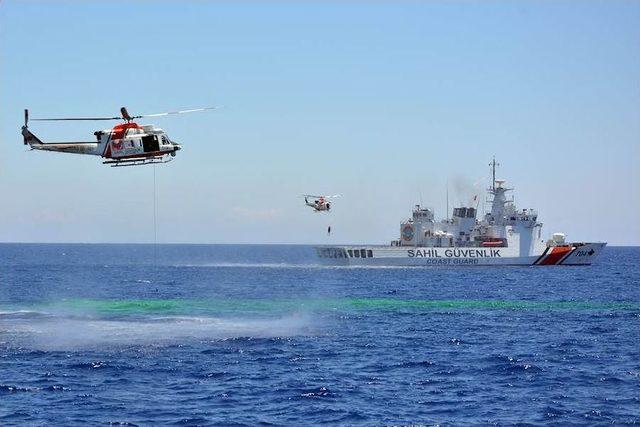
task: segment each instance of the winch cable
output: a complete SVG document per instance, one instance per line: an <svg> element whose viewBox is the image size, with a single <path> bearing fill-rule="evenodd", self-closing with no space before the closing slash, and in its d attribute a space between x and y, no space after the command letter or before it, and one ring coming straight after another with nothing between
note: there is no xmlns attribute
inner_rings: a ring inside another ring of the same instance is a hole
<svg viewBox="0 0 640 427"><path fill-rule="evenodd" d="M157 197L156 174L156 166L157 165L153 164L153 225L153 234L154 238L153 243L153 281L157 284L157 272L158 268L157 257L158 253L157 246Z"/></svg>

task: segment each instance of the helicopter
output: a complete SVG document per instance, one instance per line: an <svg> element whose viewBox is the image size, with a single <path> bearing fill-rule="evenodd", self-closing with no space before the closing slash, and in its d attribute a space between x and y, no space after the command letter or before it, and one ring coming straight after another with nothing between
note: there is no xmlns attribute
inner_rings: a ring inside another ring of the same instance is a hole
<svg viewBox="0 0 640 427"><path fill-rule="evenodd" d="M100 156L104 159L103 164L107 164L112 167L141 165L170 162L181 148L181 145L171 140L163 130L152 125L140 125L133 120L148 117L155 117L211 110L216 107L209 107L153 114L131 116L124 106L120 110L120 116L106 117L35 118L31 120L38 121L92 121L123 120L124 123L117 124L113 128L94 132L97 141L43 142L28 129L29 115L28 109L24 109L24 125L21 132L23 136L25 145L29 145L32 150L51 151Z"/></svg>
<svg viewBox="0 0 640 427"><path fill-rule="evenodd" d="M309 195L303 195L306 205L313 208L315 212L329 212L331 208L331 203L328 199L340 197L340 195L332 195L328 196L322 195L323 196ZM313 199L312 201L309 201L309 197Z"/></svg>

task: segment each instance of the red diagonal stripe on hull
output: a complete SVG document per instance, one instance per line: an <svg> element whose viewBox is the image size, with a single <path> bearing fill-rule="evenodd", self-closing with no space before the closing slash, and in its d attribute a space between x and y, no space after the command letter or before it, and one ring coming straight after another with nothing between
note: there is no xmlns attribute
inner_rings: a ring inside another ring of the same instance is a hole
<svg viewBox="0 0 640 427"><path fill-rule="evenodd" d="M567 253L571 251L571 247L555 247L551 252L539 265L553 265L559 262Z"/></svg>
<svg viewBox="0 0 640 427"><path fill-rule="evenodd" d="M544 258L549 250L549 247L546 247L544 251L540 256L533 264L534 265L540 265L541 260Z"/></svg>
<svg viewBox="0 0 640 427"><path fill-rule="evenodd" d="M575 247L571 247L571 248L561 259L557 264L557 265L561 265L570 255L576 248Z"/></svg>

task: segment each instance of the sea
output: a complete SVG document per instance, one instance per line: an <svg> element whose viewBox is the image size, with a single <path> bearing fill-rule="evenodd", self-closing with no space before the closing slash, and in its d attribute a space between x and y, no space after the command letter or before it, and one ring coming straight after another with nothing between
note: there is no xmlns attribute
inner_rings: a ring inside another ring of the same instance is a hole
<svg viewBox="0 0 640 427"><path fill-rule="evenodd" d="M374 426L459 425L640 425L640 247L607 247L593 266L507 267L412 267L401 268L333 267L320 265L311 246L242 245L0 244L0 426L174 425L271 426L351 425Z"/></svg>

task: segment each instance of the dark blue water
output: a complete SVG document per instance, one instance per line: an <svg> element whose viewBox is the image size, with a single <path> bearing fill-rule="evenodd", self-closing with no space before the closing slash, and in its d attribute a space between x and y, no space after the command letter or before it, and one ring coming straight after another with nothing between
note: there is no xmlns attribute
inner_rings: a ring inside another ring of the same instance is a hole
<svg viewBox="0 0 640 427"><path fill-rule="evenodd" d="M111 423L133 425L290 425L519 424L640 424L640 248L607 248L595 265L588 267L462 268L330 268L317 265L311 248L300 246L158 246L130 245L2 245L0 251L0 425L94 425Z"/></svg>

